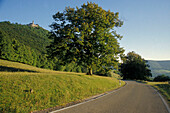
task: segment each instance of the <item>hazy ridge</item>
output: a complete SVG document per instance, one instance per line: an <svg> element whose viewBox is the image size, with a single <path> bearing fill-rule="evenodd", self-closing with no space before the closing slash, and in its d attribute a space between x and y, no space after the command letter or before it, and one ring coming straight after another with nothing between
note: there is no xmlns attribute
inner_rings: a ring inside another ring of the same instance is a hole
<svg viewBox="0 0 170 113"><path fill-rule="evenodd" d="M153 77L163 74L169 76L170 76L170 60L158 61L152 60L148 60L148 62L150 66L151 72L152 70L152 75Z"/></svg>

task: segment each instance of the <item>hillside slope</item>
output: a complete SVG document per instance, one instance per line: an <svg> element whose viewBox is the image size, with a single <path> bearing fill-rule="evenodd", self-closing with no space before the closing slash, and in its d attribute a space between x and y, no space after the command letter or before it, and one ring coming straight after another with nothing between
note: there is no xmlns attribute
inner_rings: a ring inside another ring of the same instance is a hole
<svg viewBox="0 0 170 113"><path fill-rule="evenodd" d="M53 66L51 62L47 60L46 55L43 53L46 53L46 47L49 43L50 41L48 38L48 33L50 32L40 27L38 27L34 28L26 25L16 24L15 24L8 22L0 22L0 58L9 60L14 61L20 62L31 65L44 68L51 68L51 70Z"/></svg>
<svg viewBox="0 0 170 113"><path fill-rule="evenodd" d="M81 100L97 94L103 93L107 91L120 87L126 83L122 82L121 86L119 84L119 82L117 79L109 77L104 77L93 75L95 76L88 76L83 73L65 72L48 70L39 68L24 64L9 61L0 59L0 102L0 112L5 113L12 112L16 113L20 112L23 113L30 113L28 112L34 111L41 110L58 106L65 105L68 103L73 102L77 102Z"/></svg>
<svg viewBox="0 0 170 113"><path fill-rule="evenodd" d="M148 62L150 66L151 72L152 70L153 77L163 74L168 75L166 76L170 76L170 61L169 60L165 61L157 61L149 60Z"/></svg>
<svg viewBox="0 0 170 113"><path fill-rule="evenodd" d="M0 22L0 31L4 33L5 33L10 40L16 39L19 42L17 43L21 43L33 49L38 52L45 52L46 48L46 47L49 43L48 34L50 32L40 27L35 27L35 28L25 25L18 24L14 24L9 22Z"/></svg>

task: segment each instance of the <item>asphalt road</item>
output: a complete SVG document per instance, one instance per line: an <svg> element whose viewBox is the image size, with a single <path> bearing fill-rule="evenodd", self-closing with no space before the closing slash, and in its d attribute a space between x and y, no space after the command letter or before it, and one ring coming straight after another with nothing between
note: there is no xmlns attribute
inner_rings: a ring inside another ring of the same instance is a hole
<svg viewBox="0 0 170 113"><path fill-rule="evenodd" d="M154 89L144 84L135 82L136 81L126 81L127 83L127 85L117 91L102 97L79 105L56 112L54 113L168 113L168 111L165 106L158 94Z"/></svg>

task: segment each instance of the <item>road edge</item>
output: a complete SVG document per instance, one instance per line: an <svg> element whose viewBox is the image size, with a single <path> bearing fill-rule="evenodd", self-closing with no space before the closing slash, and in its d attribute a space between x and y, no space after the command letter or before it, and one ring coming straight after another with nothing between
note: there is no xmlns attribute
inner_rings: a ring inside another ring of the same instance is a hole
<svg viewBox="0 0 170 113"><path fill-rule="evenodd" d="M124 80L125 84L124 85L111 91L108 91L104 93L93 96L86 99L79 103L74 104L60 109L54 111L48 112L50 113L54 113L65 110L71 108L84 104L95 100L103 97L118 91L125 87L128 83L125 81Z"/></svg>
<svg viewBox="0 0 170 113"><path fill-rule="evenodd" d="M170 109L169 106L163 97L159 92L158 90L153 87L154 86L149 85L149 87L150 87L158 94L165 106L168 112L170 113Z"/></svg>

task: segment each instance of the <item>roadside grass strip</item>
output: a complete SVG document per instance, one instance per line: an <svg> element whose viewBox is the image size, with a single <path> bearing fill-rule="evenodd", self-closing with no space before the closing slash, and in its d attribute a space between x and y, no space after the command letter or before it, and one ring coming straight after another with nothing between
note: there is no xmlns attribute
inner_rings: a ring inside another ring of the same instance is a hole
<svg viewBox="0 0 170 113"><path fill-rule="evenodd" d="M152 86L158 90L161 94L165 96L169 103L170 103L170 84L167 83L169 82L146 82L146 84L148 84Z"/></svg>
<svg viewBox="0 0 170 113"><path fill-rule="evenodd" d="M64 73L31 73L26 72L22 73L18 72L12 73L11 71L8 75L8 72L2 73L0 71L0 112L4 113L13 112L17 113L21 112L25 112L37 111L41 110L58 106L66 105L68 103L84 99L90 97L94 95L100 94L117 88L120 87L119 82L117 79L109 77L92 76L88 76L84 74ZM122 80L122 86L125 84Z"/></svg>
<svg viewBox="0 0 170 113"><path fill-rule="evenodd" d="M120 81L115 78L111 77L105 77L93 75L94 76L89 76L84 73L65 72L43 69L24 64L9 61L0 59L0 66L4 68L0 71L0 113L7 113L11 112L18 113L28 113L34 111L38 111L59 106L63 106L68 104L68 103L80 101L95 95L101 94L123 86L126 83L122 81L120 86L119 82ZM12 73L11 71L12 68Z"/></svg>

